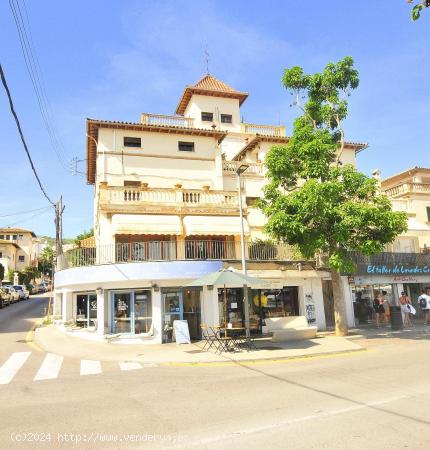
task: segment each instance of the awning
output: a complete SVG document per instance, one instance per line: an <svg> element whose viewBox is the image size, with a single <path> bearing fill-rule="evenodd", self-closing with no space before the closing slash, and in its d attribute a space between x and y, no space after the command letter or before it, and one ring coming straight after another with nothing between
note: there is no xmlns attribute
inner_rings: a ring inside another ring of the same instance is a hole
<svg viewBox="0 0 430 450"><path fill-rule="evenodd" d="M240 217L220 216L186 216L183 220L187 236L196 235L240 235L241 231L240 224ZM247 221L243 219L245 235L250 233Z"/></svg>
<svg viewBox="0 0 430 450"><path fill-rule="evenodd" d="M132 234L169 235L180 235L183 233L179 216L171 215L138 215L114 214L112 218L113 234Z"/></svg>

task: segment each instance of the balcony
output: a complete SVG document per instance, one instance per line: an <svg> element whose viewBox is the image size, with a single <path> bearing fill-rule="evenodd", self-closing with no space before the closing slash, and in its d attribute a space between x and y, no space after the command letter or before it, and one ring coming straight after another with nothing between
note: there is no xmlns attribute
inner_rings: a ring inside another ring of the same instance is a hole
<svg viewBox="0 0 430 450"><path fill-rule="evenodd" d="M285 126L262 125L258 124L242 123L241 126L241 131L244 133L256 134L268 136L286 137L286 130Z"/></svg>
<svg viewBox="0 0 430 450"><path fill-rule="evenodd" d="M176 188L178 189L138 187L128 187L106 186L100 182L100 210L106 212L114 213L131 212L135 213L144 212L148 213L167 212L183 212L199 210L199 213L209 213L226 214L238 211L239 204L237 191L223 191L195 190Z"/></svg>
<svg viewBox="0 0 430 450"><path fill-rule="evenodd" d="M239 166L243 164L243 162L235 161L223 161L223 171L225 175L236 175L236 172ZM249 166L247 170L243 174L243 176L250 175L250 174L255 175L263 175L263 163L247 163Z"/></svg>
<svg viewBox="0 0 430 450"><path fill-rule="evenodd" d="M141 262L150 261L216 260L241 261L240 243L234 241L216 240L183 240L179 239L171 241L157 241L124 243L88 248L79 248L68 251L65 255L70 267L90 266L104 264ZM251 262L292 261L303 261L303 257L295 247L285 244L247 243L246 248L247 260Z"/></svg>
<svg viewBox="0 0 430 450"><path fill-rule="evenodd" d="M401 212L405 212L408 214L415 214L415 212L413 208L412 201L408 200L393 200L391 201L392 205L392 210L395 211Z"/></svg>
<svg viewBox="0 0 430 450"><path fill-rule="evenodd" d="M397 186L388 189L383 192L389 197L393 198L409 194L430 194L430 184L422 183L404 183Z"/></svg>
<svg viewBox="0 0 430 450"><path fill-rule="evenodd" d="M192 118L176 115L165 115L155 114L141 113L141 123L147 125L172 126L190 128L194 128L194 119Z"/></svg>

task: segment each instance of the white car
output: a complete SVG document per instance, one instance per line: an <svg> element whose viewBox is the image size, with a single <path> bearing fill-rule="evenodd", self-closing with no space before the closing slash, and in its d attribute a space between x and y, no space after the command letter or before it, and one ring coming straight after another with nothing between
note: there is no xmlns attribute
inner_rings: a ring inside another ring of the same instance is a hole
<svg viewBox="0 0 430 450"><path fill-rule="evenodd" d="M29 299L29 292L26 287L25 285L13 285L13 288L18 292L20 299L24 300Z"/></svg>
<svg viewBox="0 0 430 450"><path fill-rule="evenodd" d="M14 303L19 301L20 300L20 296L18 292L16 291L12 285L6 285L2 287L6 289L7 289L10 295L10 303Z"/></svg>

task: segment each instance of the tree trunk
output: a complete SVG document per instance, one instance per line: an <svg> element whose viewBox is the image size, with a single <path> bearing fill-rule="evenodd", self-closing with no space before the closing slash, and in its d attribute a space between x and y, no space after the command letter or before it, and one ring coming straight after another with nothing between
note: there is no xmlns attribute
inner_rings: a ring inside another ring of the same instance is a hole
<svg viewBox="0 0 430 450"><path fill-rule="evenodd" d="M342 284L341 276L337 270L332 269L331 274L333 290L334 307L335 321L335 334L338 336L344 336L348 335L348 328L347 321L346 308L343 289Z"/></svg>

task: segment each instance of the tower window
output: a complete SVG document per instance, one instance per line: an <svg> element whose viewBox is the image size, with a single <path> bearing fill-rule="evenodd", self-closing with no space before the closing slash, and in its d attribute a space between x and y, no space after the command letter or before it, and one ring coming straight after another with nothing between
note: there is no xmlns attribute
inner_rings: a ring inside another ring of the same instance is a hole
<svg viewBox="0 0 430 450"><path fill-rule="evenodd" d="M209 112L202 112L201 115L201 120L204 121L212 122L213 120L213 113Z"/></svg>

